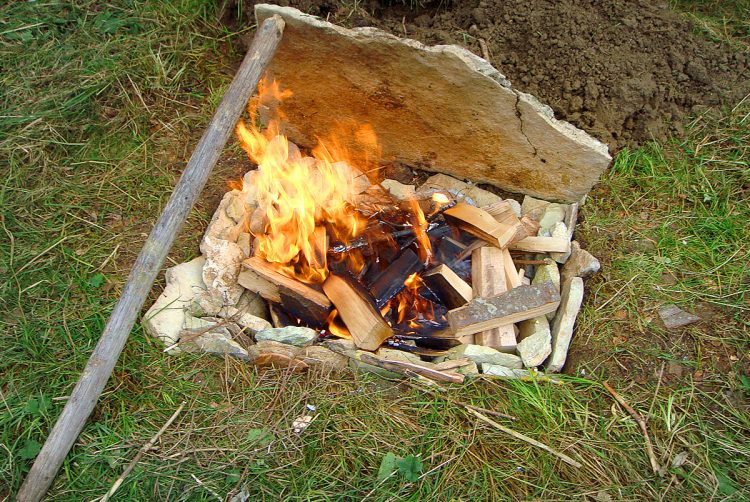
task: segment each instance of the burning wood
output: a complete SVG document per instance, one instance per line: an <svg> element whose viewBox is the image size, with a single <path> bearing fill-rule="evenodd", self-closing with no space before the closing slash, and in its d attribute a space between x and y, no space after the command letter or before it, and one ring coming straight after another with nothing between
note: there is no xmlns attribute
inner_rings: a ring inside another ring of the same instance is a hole
<svg viewBox="0 0 750 502"><path fill-rule="evenodd" d="M502 249L512 242L521 224L513 214L502 213L499 220L485 210L463 203L459 203L444 212L446 218L460 229L485 241L492 245Z"/></svg>

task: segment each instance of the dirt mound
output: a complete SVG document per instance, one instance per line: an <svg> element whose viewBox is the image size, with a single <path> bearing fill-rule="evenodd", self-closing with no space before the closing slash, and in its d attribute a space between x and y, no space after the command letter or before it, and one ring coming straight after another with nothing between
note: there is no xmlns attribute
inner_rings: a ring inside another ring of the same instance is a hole
<svg viewBox="0 0 750 502"><path fill-rule="evenodd" d="M690 22L664 5L632 0L585 1L571 0L495 0L420 2L421 7L411 8L416 2L363 1L356 9L337 0L295 0L271 3L288 5L348 27L373 25L400 36L407 36L429 44L457 43L483 56L481 41L485 42L490 61L521 90L536 95L553 108L558 118L569 121L609 144L613 150L639 144L650 139L664 140L671 134L680 134L685 116L697 107L737 102L750 91L750 55L696 34ZM252 7L243 10L251 16Z"/></svg>

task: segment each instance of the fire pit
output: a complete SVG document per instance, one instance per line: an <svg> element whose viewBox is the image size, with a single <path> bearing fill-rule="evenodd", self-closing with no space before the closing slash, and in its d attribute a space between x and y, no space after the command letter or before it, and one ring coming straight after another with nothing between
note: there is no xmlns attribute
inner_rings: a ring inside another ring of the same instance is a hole
<svg viewBox="0 0 750 502"><path fill-rule="evenodd" d="M402 138L381 140L382 125L360 120L331 120L313 145L296 145L286 131L309 144L309 135L299 123L299 101L291 107L292 122L284 114L286 100L293 102L299 91L305 100L308 92L297 83L290 89L281 82L266 81L249 106L249 118L237 124L236 135L254 166L223 198L201 242L201 257L168 270L166 290L143 317L146 330L163 341L168 352L201 351L230 355L260 366L288 367L299 371L318 364L333 369L350 366L386 374L453 382L481 373L509 378L534 377L539 366L552 373L562 370L583 296L583 279L599 270L599 263L572 239L580 203L556 203L532 197L505 198L445 174L436 174L418 187L383 178L383 165L395 161L382 153L403 144ZM528 131L520 125L524 151L511 153L527 173L548 163L551 172L565 168L565 149L531 141ZM529 193L555 199L574 199L596 180L578 171L558 177L580 186L552 186L544 176L529 176ZM260 17L276 12L285 16L289 26L300 25L297 39L290 28L288 52L300 53L299 42L305 29L320 29L324 36L349 36L348 31L282 8L259 6ZM482 168L479 180L522 191L523 178ZM412 166L442 171L440 145L435 145L432 163L412 162ZM569 131L572 126L545 118L551 135ZM590 157L596 146L571 155L575 159ZM523 108L514 95L513 112L520 118ZM580 142L585 133L575 130L569 142ZM407 157L420 149L419 145L407 145ZM496 91L516 93L502 82ZM451 163L447 171L456 173L460 167ZM426 50L396 39L413 50ZM527 115L527 128L535 121ZM284 61L284 45L278 60Z"/></svg>

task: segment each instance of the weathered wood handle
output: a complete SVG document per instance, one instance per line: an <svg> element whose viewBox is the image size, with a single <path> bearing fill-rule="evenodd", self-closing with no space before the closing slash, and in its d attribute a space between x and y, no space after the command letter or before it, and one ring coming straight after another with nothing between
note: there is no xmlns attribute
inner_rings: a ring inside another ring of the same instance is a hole
<svg viewBox="0 0 750 502"><path fill-rule="evenodd" d="M68 453L84 426L112 372L156 277L174 241L204 186L249 99L279 46L285 23L279 16L272 16L261 25L241 65L192 155L168 202L135 262L121 296L114 308L100 339L62 412L17 494L19 502L38 501L44 496Z"/></svg>

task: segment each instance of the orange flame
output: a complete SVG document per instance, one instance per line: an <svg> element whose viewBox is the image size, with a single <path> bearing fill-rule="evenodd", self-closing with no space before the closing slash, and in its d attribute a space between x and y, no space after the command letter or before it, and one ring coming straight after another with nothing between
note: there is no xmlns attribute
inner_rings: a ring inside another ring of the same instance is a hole
<svg viewBox="0 0 750 502"><path fill-rule="evenodd" d="M346 162L346 153L322 142L313 150L313 156L304 156L295 145L280 133L281 122L278 113L262 132L255 124L259 108L291 96L290 91L281 91L276 83L263 83L259 96L251 101L248 107L251 121L239 121L236 130L239 141L250 157L259 167L254 181L259 211L252 217L263 218L260 226L251 221L251 230L257 239L255 254L273 264L284 274L309 283L322 283L328 275L326 256L330 239L347 243L364 229L366 222L354 211L354 179L362 174Z"/></svg>

